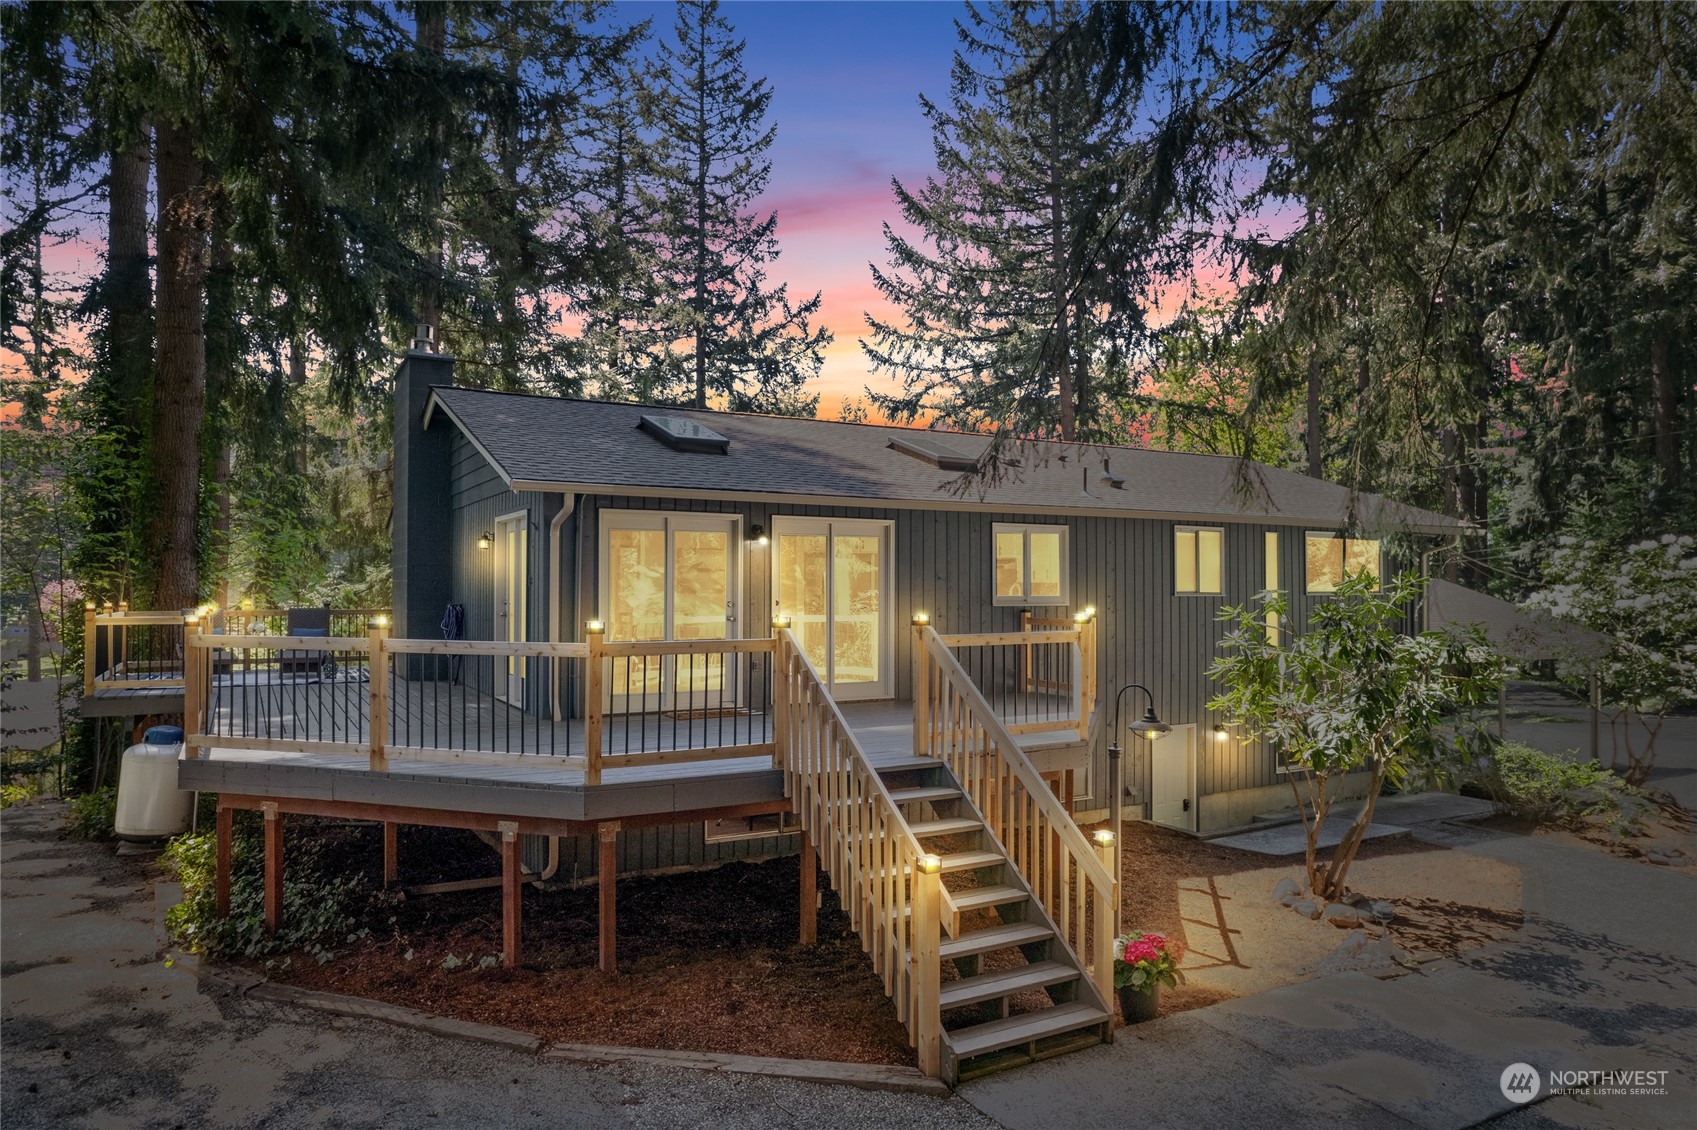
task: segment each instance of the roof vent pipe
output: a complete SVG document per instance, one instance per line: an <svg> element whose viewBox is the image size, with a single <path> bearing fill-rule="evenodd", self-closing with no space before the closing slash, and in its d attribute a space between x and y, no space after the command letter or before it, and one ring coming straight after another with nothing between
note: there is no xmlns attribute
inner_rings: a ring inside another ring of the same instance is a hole
<svg viewBox="0 0 1697 1130"><path fill-rule="evenodd" d="M436 353L435 346L435 327L428 324L421 323L416 326L415 338L412 344L412 350L416 352L432 354Z"/></svg>

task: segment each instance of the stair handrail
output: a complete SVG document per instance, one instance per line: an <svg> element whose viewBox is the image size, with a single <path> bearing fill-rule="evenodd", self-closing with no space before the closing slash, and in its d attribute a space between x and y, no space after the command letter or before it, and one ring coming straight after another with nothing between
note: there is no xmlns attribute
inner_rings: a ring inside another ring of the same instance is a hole
<svg viewBox="0 0 1697 1130"><path fill-rule="evenodd" d="M779 630L775 655L774 700L779 712L775 736L790 804L839 896L907 1030L922 1072L936 1078L941 1072L940 949L942 888L934 857L925 852L791 629Z"/></svg>
<svg viewBox="0 0 1697 1130"><path fill-rule="evenodd" d="M1087 952L1091 977L1104 1000L1113 1000L1112 944L1118 918L1118 884L1109 865L1098 854L1049 787L935 628L927 625L920 628L926 659L916 688L916 731L924 744L914 752L947 762L990 825L991 831L1059 929L1059 936L1083 969ZM992 772L990 765L974 765L969 735L975 729L983 734L988 748L1005 768L1010 795L1003 795L1004 774ZM1084 909L1087 894L1098 926L1093 935L1088 931ZM1105 850L1118 851L1117 842Z"/></svg>

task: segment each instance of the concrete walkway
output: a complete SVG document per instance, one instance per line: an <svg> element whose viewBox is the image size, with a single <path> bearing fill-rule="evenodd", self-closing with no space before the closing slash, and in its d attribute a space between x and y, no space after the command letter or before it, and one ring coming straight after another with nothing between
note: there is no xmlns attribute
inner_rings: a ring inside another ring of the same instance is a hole
<svg viewBox="0 0 1697 1130"><path fill-rule="evenodd" d="M1443 1130L1486 1124L1519 1130L1560 1126L1682 1130L1697 1124L1697 879L1548 838L1505 835L1450 821L1458 808L1441 797L1390 800L1384 816L1422 840L1509 863L1520 870L1527 926L1500 944L1389 982L1347 973L1280 988L1121 1031L1116 1044L967 1084L959 1093L1009 1128L1209 1127L1235 1124L1328 1130L1354 1126ZM1667 1071L1665 1095L1547 1096L1526 1107L1507 1100L1499 1086L1504 1069L1519 1061L1548 1070ZM1697 718L1669 720L1652 786L1672 790L1687 806L1697 803ZM1582 707L1571 708L1575 722L1531 721L1562 716L1560 700L1522 705L1508 735L1553 752L1572 747L1584 732Z"/></svg>

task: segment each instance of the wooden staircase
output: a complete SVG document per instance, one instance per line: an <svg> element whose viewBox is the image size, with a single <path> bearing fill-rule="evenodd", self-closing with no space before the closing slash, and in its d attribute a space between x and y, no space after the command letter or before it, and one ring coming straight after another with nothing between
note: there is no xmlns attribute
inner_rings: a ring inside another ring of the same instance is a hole
<svg viewBox="0 0 1697 1130"><path fill-rule="evenodd" d="M880 775L908 828L924 849L938 857L942 877L939 1008L941 1019L940 1077L951 1083L1003 1067L1031 1061L1112 1039L1113 1013L1024 880L948 767L937 763L923 768L881 771Z"/></svg>
<svg viewBox="0 0 1697 1130"><path fill-rule="evenodd" d="M1093 849L936 634L926 628L925 697L916 702L915 757L894 768L874 768L791 632L781 631L775 654L776 747L790 801L911 1038L921 1070L949 1082L1112 1040L1112 935L1117 919L1118 885L1112 874L1111 842Z"/></svg>

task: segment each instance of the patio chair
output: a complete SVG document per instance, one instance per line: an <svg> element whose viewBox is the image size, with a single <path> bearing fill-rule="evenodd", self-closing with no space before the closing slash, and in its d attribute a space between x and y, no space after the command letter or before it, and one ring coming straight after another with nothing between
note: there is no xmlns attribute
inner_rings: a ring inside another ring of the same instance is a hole
<svg viewBox="0 0 1697 1130"><path fill-rule="evenodd" d="M325 681L335 678L336 666L333 656L327 651L299 649L283 649L278 654L279 672L283 676L298 675L314 676ZM287 634L296 637L325 637L329 636L330 612L328 606L317 608L287 608L286 613Z"/></svg>

